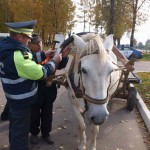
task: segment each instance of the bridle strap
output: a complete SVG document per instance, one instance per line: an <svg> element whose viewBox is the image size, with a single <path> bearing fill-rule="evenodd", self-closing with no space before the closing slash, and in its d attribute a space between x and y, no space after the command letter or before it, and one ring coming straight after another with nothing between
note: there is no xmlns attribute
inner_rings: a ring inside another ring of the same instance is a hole
<svg viewBox="0 0 150 150"><path fill-rule="evenodd" d="M107 91L107 95L105 99L95 99L90 97L85 94L85 89L82 83L82 73L80 72L79 71L80 75L80 83L79 81L80 85L79 85L82 92L82 98L87 101L91 103L99 105L103 105L103 104L107 103L107 102L109 99L108 91L110 87L111 81L111 75L110 77L110 81Z"/></svg>
<svg viewBox="0 0 150 150"><path fill-rule="evenodd" d="M103 104L107 103L108 99L108 95L106 99L94 99L84 94L83 97L83 99L91 103L99 105L103 105Z"/></svg>

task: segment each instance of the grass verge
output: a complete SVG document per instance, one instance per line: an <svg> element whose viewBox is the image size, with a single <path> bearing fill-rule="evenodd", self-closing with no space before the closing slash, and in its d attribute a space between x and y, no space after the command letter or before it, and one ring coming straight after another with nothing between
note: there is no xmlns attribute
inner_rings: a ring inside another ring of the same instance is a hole
<svg viewBox="0 0 150 150"><path fill-rule="evenodd" d="M139 61L150 61L150 54L143 54L143 58Z"/></svg>
<svg viewBox="0 0 150 150"><path fill-rule="evenodd" d="M138 91L140 95L144 101L150 111L150 72L138 72L137 74L140 78L141 80L142 78L142 84L136 84L134 85Z"/></svg>

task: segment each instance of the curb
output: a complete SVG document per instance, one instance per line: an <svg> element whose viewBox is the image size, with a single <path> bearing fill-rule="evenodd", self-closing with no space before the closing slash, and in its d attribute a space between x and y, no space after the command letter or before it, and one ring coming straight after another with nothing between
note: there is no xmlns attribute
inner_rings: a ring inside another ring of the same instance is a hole
<svg viewBox="0 0 150 150"><path fill-rule="evenodd" d="M149 132L150 134L150 112L144 102L142 98L141 97L137 91L137 104L136 104L140 113L142 117Z"/></svg>
<svg viewBox="0 0 150 150"><path fill-rule="evenodd" d="M139 111L142 117L147 128L150 134L150 112L147 107L143 100L139 94L137 90L137 100L136 104ZM132 84L130 84L130 87L134 87L134 85Z"/></svg>

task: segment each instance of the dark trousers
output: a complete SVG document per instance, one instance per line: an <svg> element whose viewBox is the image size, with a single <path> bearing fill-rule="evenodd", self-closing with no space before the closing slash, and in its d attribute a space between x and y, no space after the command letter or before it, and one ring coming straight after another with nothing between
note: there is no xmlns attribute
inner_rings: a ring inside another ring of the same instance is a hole
<svg viewBox="0 0 150 150"><path fill-rule="evenodd" d="M6 104L2 113L1 114L1 119L6 120L4 119L9 119L9 109L8 102L6 102Z"/></svg>
<svg viewBox="0 0 150 150"><path fill-rule="evenodd" d="M55 101L57 94L57 89L55 84L53 84L49 87L46 87L45 85L45 81L40 81L39 84L38 93L38 97L35 103L32 107L31 112L31 116L30 133L33 135L38 135L40 132L41 130L42 137L47 137L49 136L52 129L53 109L53 102Z"/></svg>
<svg viewBox="0 0 150 150"><path fill-rule="evenodd" d="M31 107L18 109L11 107L11 105L9 105L9 110L10 114L9 115L10 119L9 134L10 150L29 150L28 143L28 138L30 123L30 118L31 108L29 108Z"/></svg>
<svg viewBox="0 0 150 150"><path fill-rule="evenodd" d="M45 102L45 105L41 106L43 107L36 106L32 107L31 115L31 119L30 132L32 135L38 135L40 132L41 130L42 137L48 137L50 132L51 132L52 128L52 115L53 103L46 104Z"/></svg>

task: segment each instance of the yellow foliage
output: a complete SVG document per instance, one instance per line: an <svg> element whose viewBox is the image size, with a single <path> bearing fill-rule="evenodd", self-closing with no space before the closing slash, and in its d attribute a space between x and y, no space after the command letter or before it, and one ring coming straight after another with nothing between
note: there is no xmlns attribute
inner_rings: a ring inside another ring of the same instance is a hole
<svg viewBox="0 0 150 150"><path fill-rule="evenodd" d="M10 1L9 5L11 10L14 15L14 21L25 21L34 19L37 20L37 25L35 29L35 32L37 32L41 35L45 42L49 36L52 37L53 37L55 33L66 33L72 28L74 23L73 20L75 7L72 2L71 0L64 0L66 1L58 0L10 0Z"/></svg>

